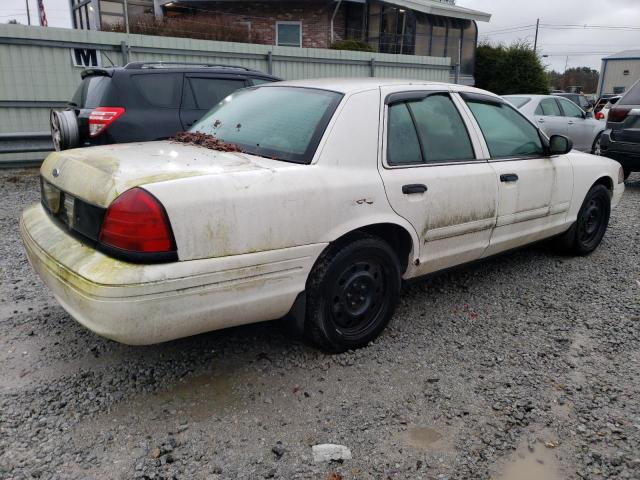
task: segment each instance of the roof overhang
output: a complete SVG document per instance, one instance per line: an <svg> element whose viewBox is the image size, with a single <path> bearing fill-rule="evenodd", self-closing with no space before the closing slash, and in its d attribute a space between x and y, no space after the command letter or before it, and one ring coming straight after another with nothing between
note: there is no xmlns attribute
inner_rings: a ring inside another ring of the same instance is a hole
<svg viewBox="0 0 640 480"><path fill-rule="evenodd" d="M435 0L383 0L384 2L407 8L413 10L433 15L485 22L489 22L491 18L491 14L458 6L448 3Z"/></svg>

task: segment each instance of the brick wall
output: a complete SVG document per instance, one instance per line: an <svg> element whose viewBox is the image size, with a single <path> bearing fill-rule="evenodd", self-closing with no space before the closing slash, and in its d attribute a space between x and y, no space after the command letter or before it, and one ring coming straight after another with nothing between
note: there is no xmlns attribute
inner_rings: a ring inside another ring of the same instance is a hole
<svg viewBox="0 0 640 480"><path fill-rule="evenodd" d="M197 12L204 14L204 10L209 10L213 14L222 18L230 25L247 25L250 30L261 43L270 44L276 44L276 21L302 21L302 47L323 48L328 48L330 41L330 20L335 6L334 2L326 0L313 1L225 2L212 2L200 6ZM334 19L334 40L339 40L343 38L345 30L344 4Z"/></svg>

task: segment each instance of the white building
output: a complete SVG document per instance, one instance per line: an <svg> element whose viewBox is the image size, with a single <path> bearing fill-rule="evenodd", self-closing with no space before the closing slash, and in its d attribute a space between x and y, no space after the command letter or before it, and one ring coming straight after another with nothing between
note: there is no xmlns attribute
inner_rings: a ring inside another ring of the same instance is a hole
<svg viewBox="0 0 640 480"><path fill-rule="evenodd" d="M640 78L640 50L628 50L608 56L602 59L602 64L598 89L598 95L622 94Z"/></svg>

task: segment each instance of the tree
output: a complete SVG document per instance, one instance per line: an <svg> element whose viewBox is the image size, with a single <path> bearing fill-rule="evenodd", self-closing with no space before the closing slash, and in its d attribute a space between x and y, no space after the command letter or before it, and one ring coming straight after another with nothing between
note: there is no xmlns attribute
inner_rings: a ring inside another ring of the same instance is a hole
<svg viewBox="0 0 640 480"><path fill-rule="evenodd" d="M541 61L528 43L517 42L509 46L483 43L478 46L476 56L475 78L477 87L488 90L500 95L515 94L549 94L549 82Z"/></svg>
<svg viewBox="0 0 640 480"><path fill-rule="evenodd" d="M11 24L18 25L21 23L19 22L15 19L12 19L8 21L7 24Z"/></svg>
<svg viewBox="0 0 640 480"><path fill-rule="evenodd" d="M564 74L554 71L549 72L548 75L551 85L555 88L565 90L572 86L581 86L584 93L595 93L597 89L599 78L599 72L588 67L569 68Z"/></svg>

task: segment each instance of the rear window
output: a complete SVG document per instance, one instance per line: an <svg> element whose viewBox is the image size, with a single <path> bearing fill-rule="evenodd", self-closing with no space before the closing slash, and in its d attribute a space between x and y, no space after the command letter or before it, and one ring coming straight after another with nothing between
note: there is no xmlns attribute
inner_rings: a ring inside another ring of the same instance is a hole
<svg viewBox="0 0 640 480"><path fill-rule="evenodd" d="M214 136L223 141L234 144L244 152L261 156L300 163L310 163L322 135L343 95L335 92L308 88L282 87L254 87L236 91L209 111L202 119L191 128L191 132L200 132Z"/></svg>
<svg viewBox="0 0 640 480"><path fill-rule="evenodd" d="M621 105L640 105L640 80L634 84L626 94L617 102Z"/></svg>
<svg viewBox="0 0 640 480"><path fill-rule="evenodd" d="M72 98L71 103L79 108L93 108L104 105L106 91L111 81L111 77L101 76L89 76L83 79Z"/></svg>
<svg viewBox="0 0 640 480"><path fill-rule="evenodd" d="M520 108L525 105L531 101L531 97L529 97L507 96L506 95L505 99L517 108Z"/></svg>
<svg viewBox="0 0 640 480"><path fill-rule="evenodd" d="M143 98L152 106L164 108L179 108L183 74L181 73L148 73L144 74L131 75L132 81Z"/></svg>
<svg viewBox="0 0 640 480"><path fill-rule="evenodd" d="M209 110L219 102L230 94L239 89L245 87L246 83L244 79L225 79L188 77L185 86L183 108L205 110Z"/></svg>

